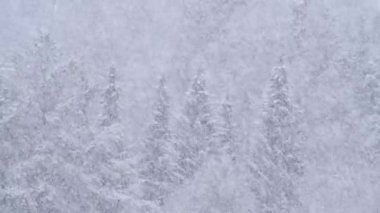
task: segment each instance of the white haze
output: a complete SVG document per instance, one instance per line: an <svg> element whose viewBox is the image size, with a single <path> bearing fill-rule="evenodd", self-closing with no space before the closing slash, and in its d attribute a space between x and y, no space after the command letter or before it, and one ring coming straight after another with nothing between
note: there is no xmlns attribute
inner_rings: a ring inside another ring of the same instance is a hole
<svg viewBox="0 0 380 213"><path fill-rule="evenodd" d="M0 213L376 213L380 211L380 2L375 0L108 0L0 0Z"/></svg>

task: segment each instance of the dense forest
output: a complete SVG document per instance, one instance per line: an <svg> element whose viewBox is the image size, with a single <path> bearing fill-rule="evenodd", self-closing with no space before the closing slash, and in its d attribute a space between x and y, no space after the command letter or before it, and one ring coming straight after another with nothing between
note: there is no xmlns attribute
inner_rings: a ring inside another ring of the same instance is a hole
<svg viewBox="0 0 380 213"><path fill-rule="evenodd" d="M0 213L359 213L380 213L380 3L376 0L137 0L0 0Z"/></svg>

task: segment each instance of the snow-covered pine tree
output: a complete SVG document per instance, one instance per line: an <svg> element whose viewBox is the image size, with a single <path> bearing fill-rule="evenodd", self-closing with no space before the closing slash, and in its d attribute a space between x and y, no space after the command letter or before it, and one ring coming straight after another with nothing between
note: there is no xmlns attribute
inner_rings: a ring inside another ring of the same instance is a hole
<svg viewBox="0 0 380 213"><path fill-rule="evenodd" d="M232 115L233 110L233 106L228 94L221 106L215 125L215 131L213 139L215 146L212 151L207 157L194 175L192 179L188 180L187 184L173 194L175 198L169 201L169 205L174 206L175 212L234 212L245 213L254 212L255 207L255 203L251 200L254 196L247 186L246 179L246 168L243 168L241 162L242 158L239 156L237 141L235 133L235 127Z"/></svg>
<svg viewBox="0 0 380 213"><path fill-rule="evenodd" d="M59 78L65 83L61 95L62 101L58 106L58 112L60 120L60 135L62 148L71 147L70 149L60 151L61 154L65 154L72 160L83 163L87 156L82 153L88 148L88 144L93 140L93 134L89 120L90 117L88 112L94 93L94 88L89 85L88 81L83 72L83 68L78 61L71 60L64 66L64 70ZM67 151L71 151L74 150L76 151L71 153L66 153Z"/></svg>
<svg viewBox="0 0 380 213"><path fill-rule="evenodd" d="M78 108L80 115L81 119L84 123L84 125L88 125L89 123L89 119L88 110L90 103L90 101L93 97L95 90L89 86L89 84L88 80L81 69L80 71L75 63L71 65L73 70L78 70L79 74L78 91L79 89L77 96L78 96L77 100L78 104Z"/></svg>
<svg viewBox="0 0 380 213"><path fill-rule="evenodd" d="M239 112L238 116L236 116L237 122L238 127L235 129L236 133L236 140L240 142L241 157L245 158L249 158L250 154L250 150L252 138L253 136L257 135L258 130L257 129L259 128L255 128L255 123L257 123L252 117L256 117L255 114L256 116L255 104L253 103L253 99L250 94L246 91L245 91L241 99L241 103L235 106L237 111ZM243 155L245 156L247 157L243 157Z"/></svg>
<svg viewBox="0 0 380 213"><path fill-rule="evenodd" d="M190 88L188 92L182 118L179 123L179 143L177 147L179 154L179 167L182 174L182 181L189 178L193 177L194 173L197 171L204 161L205 156L212 148L213 144L212 142L215 130L214 122L212 120L212 116L209 101L209 96L206 90L206 83L202 71L199 71L193 80Z"/></svg>
<svg viewBox="0 0 380 213"><path fill-rule="evenodd" d="M29 62L33 71L34 78L32 78L36 80L34 87L35 86L36 95L35 99L42 116L42 122L45 126L47 123L47 117L48 113L52 112L58 103L59 95L57 95L60 91L60 85L58 78L58 76L60 73L58 62L59 62L59 52L54 42L48 34L41 34L34 44L34 48L32 52L32 57L27 60L32 60Z"/></svg>
<svg viewBox="0 0 380 213"><path fill-rule="evenodd" d="M169 188L173 182L173 174L172 176L174 162L173 155L173 147L171 143L171 132L169 128L169 121L170 117L169 108L169 98L166 89L165 77L161 77L159 81L159 85L157 89L157 97L153 107L153 121L148 130L148 136L144 142L144 156L141 163L140 178L141 181L142 199L150 202L157 207L162 206L169 192Z"/></svg>
<svg viewBox="0 0 380 213"><path fill-rule="evenodd" d="M4 135L5 142L17 147L9 158L12 167L8 167L6 177L8 187L5 191L7 195L5 200L1 198L4 202L0 204L0 208L7 212L62 212L59 207L60 204L67 206L66 211L72 212L83 211L90 207L86 204L73 203L73 200L81 200L88 192L80 177L77 161L73 161L71 153L79 153L78 147L82 144L78 141L73 142L71 132L65 129L66 125L77 125L62 119L68 117L68 114L59 112L69 112L76 111L68 104L74 96L66 92L76 90L72 87L68 87L69 82L65 80L70 71L66 72L60 65L64 63L59 55L59 51L48 35L41 35L37 40L33 49L20 56L19 60L15 61L15 69L23 78L12 78L23 84L17 89L24 100L18 103L18 112L6 126L6 131L11 137ZM67 165L76 170L75 174L67 169ZM23 190L14 190L16 188Z"/></svg>
<svg viewBox="0 0 380 213"><path fill-rule="evenodd" d="M296 190L296 185L297 177L303 174L301 161L299 155L296 127L294 112L294 108L289 98L288 84L286 70L283 66L274 69L264 115L263 122L263 137L258 142L254 156L253 163L251 168L254 175L255 183L253 187L258 199L259 207L261 213L289 213L295 208L300 205Z"/></svg>
<svg viewBox="0 0 380 213"><path fill-rule="evenodd" d="M100 187L109 190L114 190L117 188L121 189L121 188L125 189L130 182L129 177L125 174L135 172L134 170L126 171L119 167L122 163L126 167L131 165L127 153L128 139L125 134L125 130L119 116L119 90L116 83L116 71L115 67L111 66L108 72L108 79L105 91L102 96L102 110L100 128L98 132L94 136L93 142L89 147L89 151L88 158L90 158L89 165L94 175L98 176L96 187ZM110 196L106 199L112 199L115 205L119 202Z"/></svg>
<svg viewBox="0 0 380 213"><path fill-rule="evenodd" d="M7 90L6 90L4 85L3 80L0 75L0 124L3 123L3 120L5 116L5 105L7 102Z"/></svg>
<svg viewBox="0 0 380 213"><path fill-rule="evenodd" d="M361 116L365 118L365 122L369 123L368 127L368 140L366 144L371 151L366 154L370 161L372 163L379 160L380 154L380 121L379 123L380 117L380 72L374 71L374 69L365 74L364 85L360 89L360 96L361 100L360 101L361 105L360 106L362 110Z"/></svg>
<svg viewBox="0 0 380 213"><path fill-rule="evenodd" d="M109 71L108 82L108 84L104 94L103 105L102 126L110 126L119 120L118 101L119 97L119 93L116 87L116 71L114 67L111 67Z"/></svg>
<svg viewBox="0 0 380 213"><path fill-rule="evenodd" d="M236 139L234 133L235 124L234 124L232 116L232 107L233 109L229 94L227 95L221 106L220 119L221 119L218 130L218 140L220 141L220 145L223 152L227 154L235 161L237 149Z"/></svg>
<svg viewBox="0 0 380 213"><path fill-rule="evenodd" d="M16 99L10 91L5 84L4 78L1 74L0 75L0 142L1 140L0 147L0 163L0 180L0 200L6 201L4 200L7 195L7 188L11 185L7 183L7 176L8 172L7 171L9 167L15 163L11 162L16 160L14 150L16 149L11 146L13 141L9 129L8 125L12 113L8 113L12 110L9 110L13 101L12 99ZM3 202L0 202L0 208L3 208ZM1 66L0 71L3 71Z"/></svg>

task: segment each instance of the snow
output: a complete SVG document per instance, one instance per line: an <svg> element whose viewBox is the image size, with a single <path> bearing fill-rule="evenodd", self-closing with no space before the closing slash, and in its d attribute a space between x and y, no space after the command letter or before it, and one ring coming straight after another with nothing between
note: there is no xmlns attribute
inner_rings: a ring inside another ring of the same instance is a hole
<svg viewBox="0 0 380 213"><path fill-rule="evenodd" d="M233 213L335 213L380 212L380 74L380 3L376 0L188 0L184 1L168 0L143 1L99 0L0 0L0 181L0 213L124 213Z"/></svg>

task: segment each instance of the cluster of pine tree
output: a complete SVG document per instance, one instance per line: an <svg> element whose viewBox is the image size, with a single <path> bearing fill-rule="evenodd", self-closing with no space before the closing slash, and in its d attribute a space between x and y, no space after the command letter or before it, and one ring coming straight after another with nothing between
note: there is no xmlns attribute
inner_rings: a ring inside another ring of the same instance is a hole
<svg viewBox="0 0 380 213"><path fill-rule="evenodd" d="M223 102L216 107L211 105L203 70L199 71L191 82L179 118L174 118L165 78L160 77L153 106L152 120L139 147L131 146L121 121L119 101L120 91L116 68L109 68L106 88L91 86L79 63L71 60L65 61L48 35L41 35L31 52L14 58L14 75L23 76L20 83L26 86L16 90L15 82L7 82L4 75L1 79L1 142L0 205L5 212L104 212L113 213L126 211L141 212L168 212L170 208L180 211L211 212L236 212L287 213L303 207L297 195L297 181L303 172L300 149L301 141L296 108L291 102L286 70L283 66L273 69L259 130L262 134L253 141L249 138L240 138L236 136L237 126L234 117L234 107L231 95L227 94ZM179 193L187 193L194 206L179 208L180 198ZM97 101L101 109L94 109ZM100 112L100 116L91 116L95 112ZM243 141L250 141L247 147Z"/></svg>
<svg viewBox="0 0 380 213"><path fill-rule="evenodd" d="M153 113L154 120L149 130L149 135L145 143L145 156L141 173L143 184L143 198L152 202L158 206L163 206L171 193L175 193L177 187L192 181L199 176L210 176L207 184L213 185L223 173L231 172L231 174L245 177L242 181L234 183L250 187L257 200L257 212L268 213L293 212L303 208L297 196L297 181L303 172L300 134L296 108L290 101L286 71L285 67L274 68L263 116L261 128L261 135L256 143L249 148L253 149L250 156L244 156L243 144L236 137L234 132L236 127L233 116L233 106L228 95L220 107L220 113L215 113L209 102L209 96L206 90L206 83L201 71L196 75L187 94L183 114L179 120L175 130L170 130L169 122L172 117L169 111L169 100L165 85L165 80L161 78L157 93L157 98ZM224 206L221 202L214 205L210 203L207 209L203 210L197 209L197 212L212 212L212 208L226 207L216 212L242 212L241 210L233 209L232 198L223 200ZM223 192L223 184L230 184L227 182L221 182L212 190L222 196ZM248 208L244 212L249 212Z"/></svg>
<svg viewBox="0 0 380 213"><path fill-rule="evenodd" d="M16 1L4 2L5 27L0 65L0 212L10 213L85 212L121 213L126 212L204 213L361 212L379 212L380 178L380 47L380 18L377 0L354 1L306 0L283 1L279 0L240 0L144 1L134 0L112 4L107 1L70 1L64 4L54 1L31 1L36 13L27 13L29 5ZM18 50L31 34L30 30L48 22L52 23L51 34L57 36L63 48L59 47L49 35L41 35L26 52ZM166 70L159 81L155 95L151 97L151 75L158 70ZM283 58L284 64L274 68L279 58ZM193 66L205 68L195 75ZM152 112L144 105L153 101ZM197 57L205 58L205 63L196 62ZM62 51L76 51L75 55Z"/></svg>

